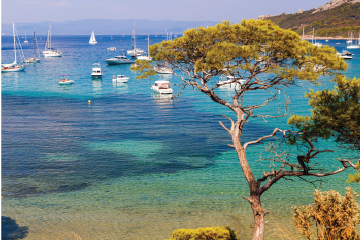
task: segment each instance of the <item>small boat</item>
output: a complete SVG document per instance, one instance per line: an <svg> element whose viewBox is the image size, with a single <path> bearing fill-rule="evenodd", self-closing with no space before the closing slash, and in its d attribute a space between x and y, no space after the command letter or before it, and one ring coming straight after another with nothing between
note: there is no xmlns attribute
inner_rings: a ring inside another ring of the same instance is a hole
<svg viewBox="0 0 360 240"><path fill-rule="evenodd" d="M173 74L173 70L165 65L166 64L158 64L155 68L154 66L154 71L158 73L159 74Z"/></svg>
<svg viewBox="0 0 360 240"><path fill-rule="evenodd" d="M105 60L108 64L109 65L127 64L131 64L136 62L132 60L127 58L125 54L117 56L116 56L112 58L106 59Z"/></svg>
<svg viewBox="0 0 360 240"><path fill-rule="evenodd" d="M221 80L216 82L217 86L220 87L235 88L239 87L247 81L243 79L236 78L233 76L226 76L226 80Z"/></svg>
<svg viewBox="0 0 360 240"><path fill-rule="evenodd" d="M43 51L43 55L46 57L62 57L62 53L59 51L51 48L51 22L49 28L49 29L45 46L45 51Z"/></svg>
<svg viewBox="0 0 360 240"><path fill-rule="evenodd" d="M97 43L96 39L95 38L94 31L92 31L91 36L89 42L89 44L94 45Z"/></svg>
<svg viewBox="0 0 360 240"><path fill-rule="evenodd" d="M123 83L127 83L129 78L129 77L124 76L126 75L116 75L118 76L113 75L113 77L112 81L114 82Z"/></svg>
<svg viewBox="0 0 360 240"><path fill-rule="evenodd" d="M116 48L114 47L110 47L108 48L107 49L107 50L114 51L116 51Z"/></svg>
<svg viewBox="0 0 360 240"><path fill-rule="evenodd" d="M102 77L102 72L101 68L100 63L94 63L92 69L91 76L94 77L100 77L98 78Z"/></svg>
<svg viewBox="0 0 360 240"><path fill-rule="evenodd" d="M154 85L152 85L151 89L155 92L161 94L171 94L173 93L173 89L170 86L170 82L165 80L158 80L160 81L155 81Z"/></svg>
<svg viewBox="0 0 360 240"><path fill-rule="evenodd" d="M27 63L33 63L40 62L40 52L39 52L37 40L36 35L36 31L34 31L34 57L27 58L24 62Z"/></svg>
<svg viewBox="0 0 360 240"><path fill-rule="evenodd" d="M340 54L338 51L337 56L338 54L341 58L346 59L352 59L352 55L353 55L352 53L346 50L343 50Z"/></svg>
<svg viewBox="0 0 360 240"><path fill-rule="evenodd" d="M19 51L20 58L23 59L24 59L20 43L20 40L17 41L16 38L17 37L15 27L14 21L13 23L13 29L14 45L14 49L15 59L13 63L7 64L1 64L1 72L13 72L24 71L27 65L26 64L20 65L17 64L17 51Z"/></svg>
<svg viewBox="0 0 360 240"><path fill-rule="evenodd" d="M26 43L27 45L28 41L26 38L26 30L25 33L25 39L23 43Z"/></svg>
<svg viewBox="0 0 360 240"><path fill-rule="evenodd" d="M61 79L59 81L59 85L69 85L73 84L73 80Z"/></svg>
<svg viewBox="0 0 360 240"><path fill-rule="evenodd" d="M149 50L149 34L147 39L148 41L148 56L144 55L140 55L136 57L138 60L142 60L151 61L152 59L149 54L150 53Z"/></svg>
<svg viewBox="0 0 360 240"><path fill-rule="evenodd" d="M341 43L339 42L335 43L338 45Z"/></svg>

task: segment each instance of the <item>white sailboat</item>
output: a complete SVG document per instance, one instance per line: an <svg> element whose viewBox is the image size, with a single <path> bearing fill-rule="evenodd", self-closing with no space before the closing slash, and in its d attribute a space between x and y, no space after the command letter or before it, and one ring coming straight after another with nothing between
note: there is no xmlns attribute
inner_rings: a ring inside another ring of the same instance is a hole
<svg viewBox="0 0 360 240"><path fill-rule="evenodd" d="M89 42L89 44L94 45L97 43L96 39L95 38L94 31L92 31L91 36Z"/></svg>
<svg viewBox="0 0 360 240"><path fill-rule="evenodd" d="M24 43L28 43L28 40L26 38L26 30L25 33L25 38Z"/></svg>
<svg viewBox="0 0 360 240"><path fill-rule="evenodd" d="M36 35L36 31L34 31L34 57L27 58L24 62L27 63L33 63L40 62L40 52L39 52L37 40Z"/></svg>
<svg viewBox="0 0 360 240"><path fill-rule="evenodd" d="M153 59L150 57L149 46L149 34L148 36L148 55L147 56L145 55L141 55L137 56L138 61L139 60L143 60L150 61Z"/></svg>
<svg viewBox="0 0 360 240"><path fill-rule="evenodd" d="M127 55L128 54L132 57L136 57L142 54L143 52L144 54L144 51L140 49L136 48L136 40L135 25L135 21L134 23L134 30L132 30L132 49L127 51Z"/></svg>
<svg viewBox="0 0 360 240"><path fill-rule="evenodd" d="M347 49L359 49L360 47L360 35L359 33L358 45L354 44L353 43L353 38L352 40L353 36L353 33L351 32L350 40L348 41L346 42L348 42Z"/></svg>
<svg viewBox="0 0 360 240"><path fill-rule="evenodd" d="M16 34L15 25L13 21L13 29L14 45L14 49L15 59L13 63L7 64L2 64L1 67L1 72L13 72L24 71L27 65L23 64L24 65L18 65L17 62L17 50L18 50L19 50L19 54L21 59L24 59L23 52L22 54L22 49L20 44L20 40L18 38L18 43L17 42L16 39ZM18 49L16 48L17 44L19 44L18 45Z"/></svg>
<svg viewBox="0 0 360 240"><path fill-rule="evenodd" d="M43 55L46 57L61 57L62 55L63 54L59 51L51 48L51 22L50 24L48 34L45 46L45 50L43 51Z"/></svg>

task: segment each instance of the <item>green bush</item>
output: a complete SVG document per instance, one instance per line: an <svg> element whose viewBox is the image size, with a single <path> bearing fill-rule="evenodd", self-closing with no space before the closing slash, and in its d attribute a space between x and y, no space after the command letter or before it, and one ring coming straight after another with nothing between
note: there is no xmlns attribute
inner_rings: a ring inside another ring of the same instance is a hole
<svg viewBox="0 0 360 240"><path fill-rule="evenodd" d="M225 225L224 227L210 227L206 228L190 229L181 229L173 231L171 238L168 240L239 240L237 237L235 232Z"/></svg>

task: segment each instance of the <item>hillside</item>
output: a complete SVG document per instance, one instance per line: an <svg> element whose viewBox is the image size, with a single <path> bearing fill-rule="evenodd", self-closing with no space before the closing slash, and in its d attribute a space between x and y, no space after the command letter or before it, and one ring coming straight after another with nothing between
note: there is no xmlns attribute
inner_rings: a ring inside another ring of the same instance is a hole
<svg viewBox="0 0 360 240"><path fill-rule="evenodd" d="M302 12L303 13L288 14L284 14L276 16L265 17L265 19L270 20L274 22L283 28L290 29L300 34L303 32L303 27L305 27L305 35L311 35L314 27L317 36L322 37L328 36L333 37L347 37L350 30L356 34L360 32L360 2L358 2L353 4L349 3L345 3L339 6L325 10L321 7Z"/></svg>

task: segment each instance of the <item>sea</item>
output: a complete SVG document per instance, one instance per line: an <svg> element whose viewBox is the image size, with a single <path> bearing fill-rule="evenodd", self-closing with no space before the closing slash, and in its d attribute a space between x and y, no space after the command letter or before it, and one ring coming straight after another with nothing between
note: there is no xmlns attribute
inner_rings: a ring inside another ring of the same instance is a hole
<svg viewBox="0 0 360 240"><path fill-rule="evenodd" d="M205 95L191 88L182 88L180 78L173 75L156 75L151 79L137 80L138 73L130 70L130 64L108 66L105 60L131 48L131 35L96 35L97 45L88 45L90 36L52 36L52 45L64 54L59 58L42 58L39 63L29 64L23 72L1 74L1 98L2 142L1 146L2 186L2 239L34 239L38 240L61 239L122 239L127 240L142 239L157 240L170 238L172 231L182 228L193 228L217 226L228 226L237 232L240 239L251 239L253 228L253 218L250 204L241 196L249 196L249 188L243 176L236 153L230 146L231 138L218 121L230 128L230 123L224 116L235 117L228 109L215 103ZM340 174L320 179L309 178L281 180L261 196L263 206L269 213L266 217L266 239L305 239L294 226L292 218L292 206L300 206L312 203L315 187L324 190L334 189L343 194L348 185L360 194L359 184L345 182L352 170L347 170ZM288 96L291 100L286 117L264 119L260 117L251 119L245 126L242 142L251 141L272 132L275 127L287 129L287 119L292 114L310 115L308 101L303 95L311 89L319 90L333 87L330 77L321 77L321 86L315 86L308 82L300 82L295 86L284 89L272 103L255 112L260 115L275 115L285 113L284 101ZM269 140L262 144L248 146L247 156L255 177L259 178L276 163L268 155L266 149L278 142ZM328 171L340 168L338 157L357 158L356 153L339 147L334 141L319 141L319 149L331 149L337 152L320 155L314 162ZM151 87L155 80L169 80L173 85L175 99L153 93ZM14 62L13 36L2 36L1 54L3 63ZM349 67L344 73L348 78L360 77L360 49L353 49L353 60L345 60ZM277 147L278 152L288 156L289 161L296 163L296 153L304 152L303 148L282 146ZM248 104L263 103L273 92L256 92L249 93L246 99ZM29 44L23 44L24 36L19 36L25 57L33 56L33 38L28 36ZM90 75L93 63L100 63L103 71L103 79L92 79ZM346 48L346 40L320 41L341 51ZM119 73L130 78L127 84L113 83L111 78ZM147 51L147 35L139 35L136 40L137 46ZM220 97L230 100L234 90L224 88L217 90ZM161 42L167 37L163 35L150 35L150 44ZM60 86L57 82L62 78L74 80L74 85ZM46 36L41 34L37 36L40 51L44 48ZM108 47L116 47L117 51L108 51Z"/></svg>

